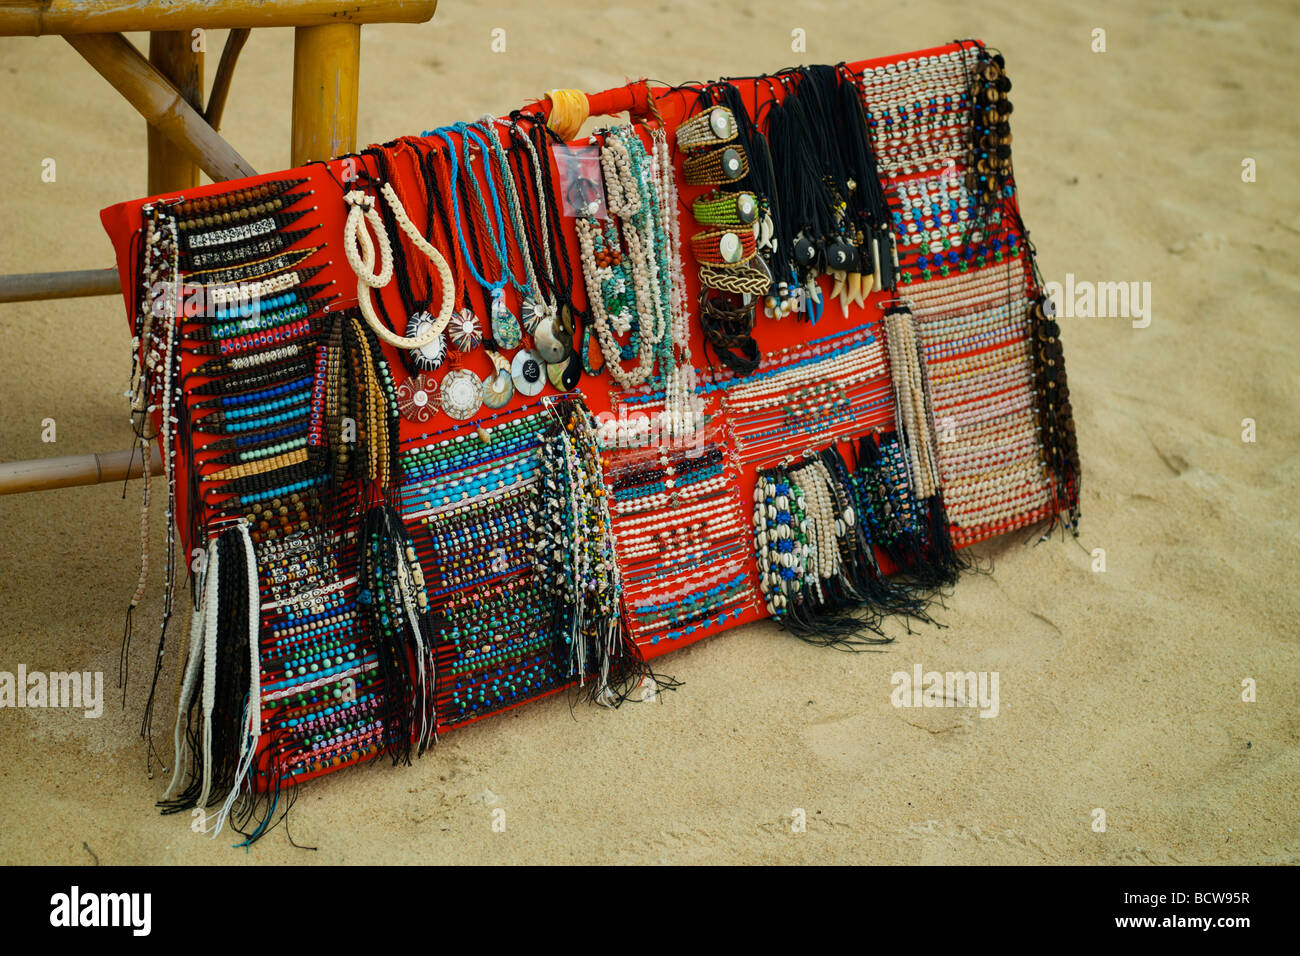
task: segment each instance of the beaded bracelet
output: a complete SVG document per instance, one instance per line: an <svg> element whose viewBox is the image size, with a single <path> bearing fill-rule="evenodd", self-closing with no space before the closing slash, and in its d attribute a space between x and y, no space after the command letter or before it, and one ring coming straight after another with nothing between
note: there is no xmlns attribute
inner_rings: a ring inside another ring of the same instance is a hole
<svg viewBox="0 0 1300 956"><path fill-rule="evenodd" d="M284 232L273 232L268 235L244 239L236 244L218 246L209 250L198 250L182 254L182 260L187 273L201 271L214 267L239 265L254 257L265 257L280 253L303 239L318 227L314 226L308 229Z"/></svg>
<svg viewBox="0 0 1300 956"><path fill-rule="evenodd" d="M685 151L692 151L711 148L733 140L738 136L738 126L734 115L728 107L717 105L681 123L676 130L676 141L679 148Z"/></svg>
<svg viewBox="0 0 1300 956"><path fill-rule="evenodd" d="M706 151L687 157L683 164L683 178L689 185L713 185L730 183L747 175L749 171L748 159L743 149L737 145Z"/></svg>
<svg viewBox="0 0 1300 956"><path fill-rule="evenodd" d="M694 200L692 210L695 219L702 225L731 226L751 225L757 219L759 210L757 202L753 194L746 192L731 193L714 190Z"/></svg>
<svg viewBox="0 0 1300 956"><path fill-rule="evenodd" d="M181 221L191 221L214 213L218 218L229 215L238 209L273 199L309 181L306 177L298 179L275 180L215 195L180 200L173 208L173 214Z"/></svg>
<svg viewBox="0 0 1300 956"><path fill-rule="evenodd" d="M752 230L733 231L719 229L700 232L693 236L690 241L694 257L699 263L716 266L737 266L748 262L756 255L756 242Z"/></svg>

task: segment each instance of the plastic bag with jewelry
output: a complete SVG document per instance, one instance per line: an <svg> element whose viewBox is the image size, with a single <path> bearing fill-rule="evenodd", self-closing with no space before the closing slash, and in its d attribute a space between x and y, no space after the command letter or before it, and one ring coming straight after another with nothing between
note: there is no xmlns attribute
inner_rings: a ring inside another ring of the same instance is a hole
<svg viewBox="0 0 1300 956"><path fill-rule="evenodd" d="M594 145L576 147L556 144L551 147L559 176L563 215L573 218L588 217L604 220L609 218L606 203L599 148Z"/></svg>

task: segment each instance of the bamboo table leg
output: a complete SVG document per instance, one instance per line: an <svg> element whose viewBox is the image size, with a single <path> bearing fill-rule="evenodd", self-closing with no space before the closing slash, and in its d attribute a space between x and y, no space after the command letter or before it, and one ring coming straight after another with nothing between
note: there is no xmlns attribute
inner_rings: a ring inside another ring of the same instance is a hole
<svg viewBox="0 0 1300 956"><path fill-rule="evenodd" d="M327 25L295 28L292 123L291 166L298 166L314 160L326 160L355 150L359 67L360 25L341 22Z"/></svg>
<svg viewBox="0 0 1300 956"><path fill-rule="evenodd" d="M181 97L199 112L203 112L204 53L193 49L194 39L190 33L181 30L150 33L149 60L177 89ZM199 166L153 125L147 123L148 161L148 195L187 190L199 186Z"/></svg>

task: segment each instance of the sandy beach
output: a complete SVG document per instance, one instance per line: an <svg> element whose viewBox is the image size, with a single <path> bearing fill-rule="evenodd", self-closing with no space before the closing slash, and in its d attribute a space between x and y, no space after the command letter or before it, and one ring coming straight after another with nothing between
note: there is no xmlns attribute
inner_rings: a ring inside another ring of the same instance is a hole
<svg viewBox="0 0 1300 956"><path fill-rule="evenodd" d="M67 710L0 710L0 863L238 865L280 863L647 863L1152 864L1300 862L1300 729L1296 519L1300 480L1297 270L1300 10L1295 3L1100 3L1091 12L1000 2L910 1L887 10L842 2L464 4L446 0L431 23L363 28L360 145L517 107L556 86L601 90L641 76L669 83L900 53L974 35L1004 53L1014 86L1015 167L1021 206L1047 282L1139 284L1145 315L1061 319L1084 473L1081 537L1040 543L1024 532L973 549L991 573L966 575L935 612L943 627L887 625L896 643L858 655L809 646L768 623L738 628L655 662L684 685L656 701L607 711L556 696L449 734L409 769L374 764L306 785L288 820L295 848L280 829L243 854L153 810L164 776L147 779L139 727L161 610L158 577L136 619L127 696L116 688L123 613L139 572L139 488L109 485L0 497L0 669L103 671L106 702L98 719ZM3 194L0 269L8 273L107 267L112 256L97 210L145 194L145 122L60 38L0 39ZM130 339L118 297L1 306L0 459L17 460L127 448ZM236 74L221 133L261 172L288 165L292 32L254 31ZM999 711L892 706L893 674L923 671L997 672ZM163 674L159 727L170 727L175 674ZM225 35L208 37L209 85ZM794 30L805 31L807 52L791 52ZM43 160L56 160L56 181L42 182ZM57 442L41 441L47 418L56 421ZM495 28L505 31L506 51L491 52Z"/></svg>

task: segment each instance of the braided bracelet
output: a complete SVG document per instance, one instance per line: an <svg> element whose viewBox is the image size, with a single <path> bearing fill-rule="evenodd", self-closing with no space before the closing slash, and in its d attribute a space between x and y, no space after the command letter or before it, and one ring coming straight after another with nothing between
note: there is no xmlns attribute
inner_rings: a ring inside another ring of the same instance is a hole
<svg viewBox="0 0 1300 956"><path fill-rule="evenodd" d="M702 286L717 291L740 295L762 296L767 293L773 282L768 272L751 264L729 265L718 266L706 264L699 268L699 279Z"/></svg>
<svg viewBox="0 0 1300 956"><path fill-rule="evenodd" d="M676 140L679 148L688 151L710 148L736 139L738 128L734 115L730 109L724 106L718 105L693 117L679 125L676 132Z"/></svg>
<svg viewBox="0 0 1300 956"><path fill-rule="evenodd" d="M683 178L689 185L712 185L729 183L745 176L749 171L749 164L744 150L738 146L729 146L725 148L705 151L688 157L683 163Z"/></svg>
<svg viewBox="0 0 1300 956"><path fill-rule="evenodd" d="M756 243L752 230L733 231L718 229L704 231L693 236L690 241L694 257L700 264L717 266L728 265L739 265L752 259L756 253Z"/></svg>

